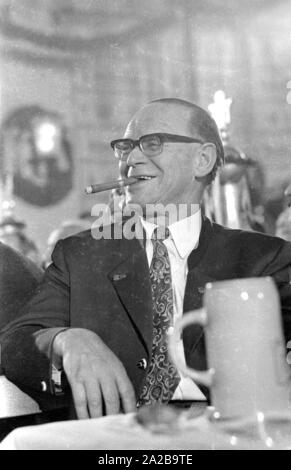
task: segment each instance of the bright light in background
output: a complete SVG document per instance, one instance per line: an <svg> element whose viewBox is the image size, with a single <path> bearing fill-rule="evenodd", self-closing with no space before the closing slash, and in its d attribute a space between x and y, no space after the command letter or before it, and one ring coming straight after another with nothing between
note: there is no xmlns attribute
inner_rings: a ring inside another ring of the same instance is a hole
<svg viewBox="0 0 291 470"><path fill-rule="evenodd" d="M215 121L219 129L219 130L223 130L227 128L231 123L231 117L230 110L232 103L232 98L226 98L226 93L222 90L217 90L214 95L214 102L209 105L208 109L211 115Z"/></svg>
<svg viewBox="0 0 291 470"><path fill-rule="evenodd" d="M60 135L60 132L56 125L50 122L43 122L35 127L35 141L37 150L41 153L48 154L55 150L57 145L57 141Z"/></svg>

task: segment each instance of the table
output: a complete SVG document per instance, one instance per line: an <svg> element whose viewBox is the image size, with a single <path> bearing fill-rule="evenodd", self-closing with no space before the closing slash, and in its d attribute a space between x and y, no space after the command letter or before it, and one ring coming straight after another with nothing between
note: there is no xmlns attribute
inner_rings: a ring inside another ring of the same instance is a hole
<svg viewBox="0 0 291 470"><path fill-rule="evenodd" d="M223 432L210 422L206 413L194 418L182 412L176 427L165 432L155 432L142 426L136 419L136 413L111 416L90 420L61 422L16 429L5 438L0 445L0 450L127 450L214 450L263 449L278 448L291 449L291 436L279 446L273 445L268 436L265 440L247 438L243 435Z"/></svg>

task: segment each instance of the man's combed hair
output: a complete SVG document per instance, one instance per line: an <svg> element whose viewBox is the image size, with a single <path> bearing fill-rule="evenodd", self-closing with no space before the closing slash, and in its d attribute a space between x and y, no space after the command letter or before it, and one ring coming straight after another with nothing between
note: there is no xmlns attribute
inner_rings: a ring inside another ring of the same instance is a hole
<svg viewBox="0 0 291 470"><path fill-rule="evenodd" d="M189 131L193 137L201 138L205 143L208 142L212 143L216 146L217 156L216 163L211 173L204 178L205 184L210 184L214 179L216 175L218 167L223 166L224 162L224 150L219 131L217 126L214 120L206 110L188 101L176 98L165 98L152 101L150 103L161 103L177 105L189 109L190 113L189 127Z"/></svg>

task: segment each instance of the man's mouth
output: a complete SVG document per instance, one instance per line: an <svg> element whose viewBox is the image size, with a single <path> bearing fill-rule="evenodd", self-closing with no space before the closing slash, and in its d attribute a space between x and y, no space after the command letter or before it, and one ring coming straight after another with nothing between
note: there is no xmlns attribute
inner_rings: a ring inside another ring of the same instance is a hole
<svg viewBox="0 0 291 470"><path fill-rule="evenodd" d="M140 175L133 176L139 180L143 181L150 180L154 178L155 178L155 176L141 175Z"/></svg>
<svg viewBox="0 0 291 470"><path fill-rule="evenodd" d="M131 192L135 192L135 187L137 191L139 187L140 186L146 185L146 183L156 178L156 176L146 175L140 175L132 174L127 176L135 179L135 181L132 185L128 186L127 190Z"/></svg>

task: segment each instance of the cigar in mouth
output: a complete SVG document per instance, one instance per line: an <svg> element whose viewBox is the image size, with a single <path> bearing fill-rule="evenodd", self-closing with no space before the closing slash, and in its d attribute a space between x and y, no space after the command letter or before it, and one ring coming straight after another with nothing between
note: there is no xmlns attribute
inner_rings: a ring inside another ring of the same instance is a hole
<svg viewBox="0 0 291 470"><path fill-rule="evenodd" d="M87 195L92 194L114 189L122 188L129 185L136 183L138 179L134 177L128 177L130 178L125 178L108 182L106 182L98 184L94 184L89 186L85 188L85 192Z"/></svg>

